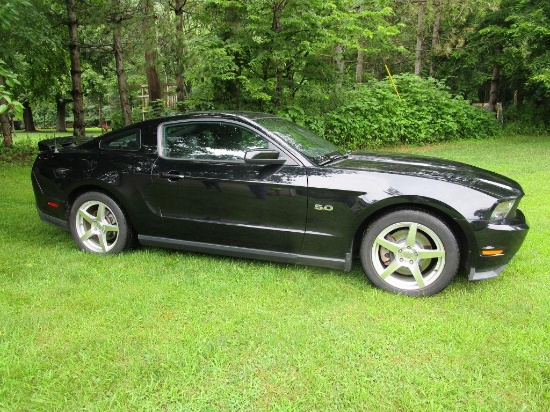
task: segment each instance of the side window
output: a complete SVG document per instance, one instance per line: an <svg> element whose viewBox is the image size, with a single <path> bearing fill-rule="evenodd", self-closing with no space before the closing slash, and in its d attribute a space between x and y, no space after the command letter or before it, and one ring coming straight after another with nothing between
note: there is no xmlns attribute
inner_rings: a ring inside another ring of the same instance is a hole
<svg viewBox="0 0 550 412"><path fill-rule="evenodd" d="M268 148L268 142L254 132L233 124L225 123L191 122L167 125L163 127L162 142L162 155L169 158L186 159L195 159L233 161L244 161L245 152L252 148Z"/></svg>
<svg viewBox="0 0 550 412"><path fill-rule="evenodd" d="M141 145L141 137L140 130L133 130L128 132L101 140L99 145L100 149L111 150L136 151L140 149Z"/></svg>

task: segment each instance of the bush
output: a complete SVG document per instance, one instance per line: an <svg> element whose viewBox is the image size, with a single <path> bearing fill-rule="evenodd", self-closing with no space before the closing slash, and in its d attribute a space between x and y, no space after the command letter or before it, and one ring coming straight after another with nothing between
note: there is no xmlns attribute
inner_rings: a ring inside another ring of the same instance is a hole
<svg viewBox="0 0 550 412"><path fill-rule="evenodd" d="M294 106L286 108L285 114L341 147L351 150L401 144L426 144L468 138L483 138L497 133L499 128L491 113L471 106L469 102L458 96L451 95L444 84L433 79L424 79L408 74L394 76L401 98L397 96L389 79L358 85L351 89L343 89L336 91L329 97L321 98L311 93L298 97L298 106L305 109L299 110Z"/></svg>
<svg viewBox="0 0 550 412"><path fill-rule="evenodd" d="M9 147L5 146L4 144L0 144L0 161L9 162L20 162L31 161L35 158L38 153L38 148L35 142L29 140L22 142L20 142Z"/></svg>
<svg viewBox="0 0 550 412"><path fill-rule="evenodd" d="M537 135L548 134L550 131L550 119L548 119L547 112L545 106L528 102L520 105L509 105L504 108L504 128L507 134L523 135L527 134L532 135Z"/></svg>

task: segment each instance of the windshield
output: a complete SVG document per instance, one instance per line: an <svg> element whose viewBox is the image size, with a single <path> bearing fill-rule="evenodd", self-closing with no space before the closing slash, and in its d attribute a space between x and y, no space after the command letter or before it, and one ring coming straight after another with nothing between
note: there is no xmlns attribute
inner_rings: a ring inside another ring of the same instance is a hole
<svg viewBox="0 0 550 412"><path fill-rule="evenodd" d="M269 130L293 148L300 152L310 160L316 164L320 165L335 155L341 155L341 151L335 146L329 142L320 138L308 130L301 127L288 120L281 118L266 118L264 119L258 119L257 122Z"/></svg>

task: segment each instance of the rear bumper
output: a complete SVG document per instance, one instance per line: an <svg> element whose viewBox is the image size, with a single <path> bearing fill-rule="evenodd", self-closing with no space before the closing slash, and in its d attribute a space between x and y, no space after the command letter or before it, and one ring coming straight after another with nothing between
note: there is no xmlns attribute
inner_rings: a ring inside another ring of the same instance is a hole
<svg viewBox="0 0 550 412"><path fill-rule="evenodd" d="M42 221L52 225L57 226L65 230L69 231L70 229L68 221L58 218L54 217L43 212L38 208L37 209L40 218Z"/></svg>
<svg viewBox="0 0 550 412"><path fill-rule="evenodd" d="M475 232L477 248L471 250L469 276L469 280L482 280L498 276L508 265L523 243L529 229L529 227L522 212L518 210L515 219L508 224L504 224L494 225L490 224L484 229ZM485 256L481 255L481 250L490 250L492 249L502 249L504 253L493 256Z"/></svg>
<svg viewBox="0 0 550 412"><path fill-rule="evenodd" d="M52 197L47 197L45 194L41 184L47 184L44 180L40 183L36 175L33 170L31 176L31 180L35 197L37 211L41 220L45 222L62 228L69 231L69 225L67 217L66 208L67 207L66 202Z"/></svg>

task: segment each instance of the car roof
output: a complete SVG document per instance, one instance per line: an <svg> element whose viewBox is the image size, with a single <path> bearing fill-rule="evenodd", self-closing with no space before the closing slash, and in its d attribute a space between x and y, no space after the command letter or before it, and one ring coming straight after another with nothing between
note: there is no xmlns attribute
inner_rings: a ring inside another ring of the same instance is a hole
<svg viewBox="0 0 550 412"><path fill-rule="evenodd" d="M171 122L182 120L191 120L195 119L200 120L208 119L213 120L237 120L246 123L253 123L260 119L271 118L278 118L278 116L271 114L258 112L238 111L229 111L199 111L155 118L142 121L117 129L113 130L108 133L94 137L90 140L82 143L82 148L91 147L97 144L98 141L109 138L116 135L137 129L140 129L148 134L152 132L162 123Z"/></svg>
<svg viewBox="0 0 550 412"><path fill-rule="evenodd" d="M236 111L196 111L182 114L162 117L147 120L128 126L129 127L146 127L153 124L156 125L170 121L185 120L203 118L235 120L235 119L255 121L265 118L273 118L277 117L276 115L258 112Z"/></svg>

